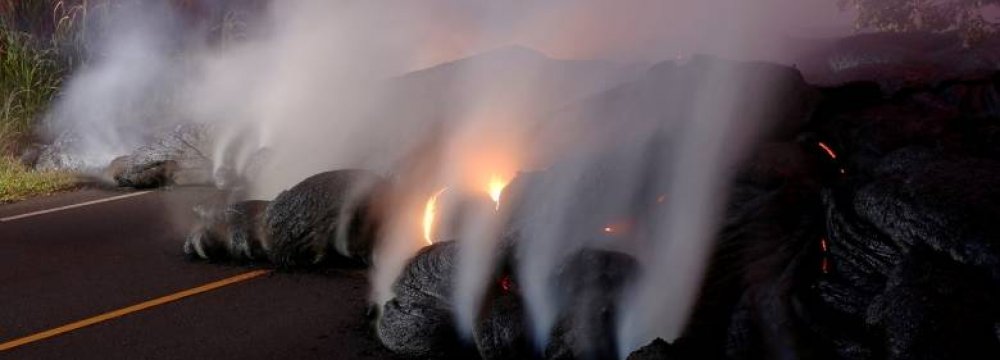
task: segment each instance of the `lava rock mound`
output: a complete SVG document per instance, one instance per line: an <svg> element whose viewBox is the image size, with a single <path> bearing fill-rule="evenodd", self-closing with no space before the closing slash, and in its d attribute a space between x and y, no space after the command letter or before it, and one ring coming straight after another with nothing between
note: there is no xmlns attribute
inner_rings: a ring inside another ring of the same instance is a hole
<svg viewBox="0 0 1000 360"><path fill-rule="evenodd" d="M382 343L391 350L402 355L425 358L454 358L468 351L464 349L454 328L453 308L451 299L457 260L458 245L453 241L434 243L422 249L408 264L392 287L395 297L385 303L377 325L377 334Z"/></svg>
<svg viewBox="0 0 1000 360"><path fill-rule="evenodd" d="M363 170L336 170L313 175L278 195L269 205L264 216L264 236L269 240L270 248L266 249L271 262L281 267L297 267L315 265L336 255L356 261L367 262L371 256L381 219L382 203L380 199L387 187L386 181L376 174Z"/></svg>

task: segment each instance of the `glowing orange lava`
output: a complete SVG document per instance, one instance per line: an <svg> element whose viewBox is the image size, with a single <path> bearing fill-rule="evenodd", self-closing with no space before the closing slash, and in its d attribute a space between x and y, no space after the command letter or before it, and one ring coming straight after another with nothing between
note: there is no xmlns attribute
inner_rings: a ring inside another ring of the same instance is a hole
<svg viewBox="0 0 1000 360"><path fill-rule="evenodd" d="M495 209L499 210L500 202L500 197L503 190L505 188L509 181L495 174L490 177L489 182L487 186L487 191L489 195L495 204Z"/></svg>
<svg viewBox="0 0 1000 360"><path fill-rule="evenodd" d="M437 208L437 201L439 197L447 188L443 188L432 195L425 204L422 226L423 224L423 234L425 241L429 244L433 244L432 238L434 222L436 218Z"/></svg>
<svg viewBox="0 0 1000 360"><path fill-rule="evenodd" d="M831 158L832 159L836 159L837 157L836 153L826 144L822 142L818 142L818 146L824 150Z"/></svg>

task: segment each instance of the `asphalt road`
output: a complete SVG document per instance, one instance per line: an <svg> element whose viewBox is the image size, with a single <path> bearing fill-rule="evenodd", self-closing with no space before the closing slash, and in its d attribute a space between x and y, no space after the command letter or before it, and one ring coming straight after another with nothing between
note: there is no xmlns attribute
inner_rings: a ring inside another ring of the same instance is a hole
<svg viewBox="0 0 1000 360"><path fill-rule="evenodd" d="M255 270L251 268L187 261L181 252L184 235L193 222L192 205L214 194L211 189L179 188L139 194L102 190L84 190L0 207L0 346L21 338ZM376 341L364 312L368 287L365 271L356 269L333 269L307 273L271 273L39 340L0 352L0 359L175 359L185 358L238 359L385 359L394 357ZM62 207L123 196L115 200L68 208ZM15 216L53 209L61 210L19 218Z"/></svg>

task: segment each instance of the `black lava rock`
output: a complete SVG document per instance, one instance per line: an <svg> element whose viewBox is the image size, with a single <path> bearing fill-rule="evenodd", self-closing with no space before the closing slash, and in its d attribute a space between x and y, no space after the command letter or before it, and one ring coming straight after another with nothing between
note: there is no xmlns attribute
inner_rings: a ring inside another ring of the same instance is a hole
<svg viewBox="0 0 1000 360"><path fill-rule="evenodd" d="M987 274L972 267L955 262L945 253L934 251L927 247L922 246L912 250L889 275L890 280L882 293L878 295L866 312L868 326L880 329L886 359L1000 359L1000 341L995 328L1000 316L997 287Z"/></svg>
<svg viewBox="0 0 1000 360"><path fill-rule="evenodd" d="M481 358L485 360L526 359L534 359L538 357L533 349L528 331L529 326L522 300L519 295L512 287L510 278L502 278L499 290L488 294L483 312L474 329L474 339Z"/></svg>
<svg viewBox="0 0 1000 360"><path fill-rule="evenodd" d="M661 337L653 340L650 344L646 345L630 354L625 360L665 360L678 359L673 348L672 345L665 341Z"/></svg>
<svg viewBox="0 0 1000 360"><path fill-rule="evenodd" d="M639 267L637 261L630 256L622 253L592 249L584 249L572 255L557 268L555 278L556 305L560 312L545 352L545 359L609 359L618 357L615 329L617 318L617 306L622 292L631 280L638 275Z"/></svg>
<svg viewBox="0 0 1000 360"><path fill-rule="evenodd" d="M414 357L453 358L469 351L463 347L455 330L451 297L453 290L453 282L457 259L457 244L452 241L436 243L424 248L410 261L394 284L392 290L396 296L383 305L382 312L377 324L378 337L385 346L396 353Z"/></svg>
<svg viewBox="0 0 1000 360"><path fill-rule="evenodd" d="M199 222L188 236L184 246L184 253L190 256L208 260L258 261L268 259L265 250L270 245L266 244L267 239L262 232L263 216L268 205L268 201L251 200L239 202L223 207L213 207L209 205L200 206L195 209L199 216Z"/></svg>
<svg viewBox="0 0 1000 360"><path fill-rule="evenodd" d="M114 159L108 167L107 171L111 175L118 186L122 187L145 188L154 188L173 184L173 177L178 167L176 161L167 160L143 161L130 156L123 156Z"/></svg>
<svg viewBox="0 0 1000 360"><path fill-rule="evenodd" d="M202 154L199 148L206 148L205 129L195 126L180 126L160 132L152 137L147 145L138 147L128 154L114 159L105 170L105 174L114 180L118 187L151 188L172 185L203 185L212 183L211 171L212 167L211 160ZM53 155L43 152L43 158L39 160L44 167L59 167L53 159ZM72 159L60 167L73 168L82 165L74 164ZM55 152L66 151L66 148Z"/></svg>
<svg viewBox="0 0 1000 360"><path fill-rule="evenodd" d="M906 148L895 152L886 157L877 169L878 179L859 189L853 205L859 215L897 242L909 246L925 244L936 250L947 254L955 261L988 269L1000 281L1000 230L996 222L1000 214L1000 177L1000 161L951 156L928 150Z"/></svg>
<svg viewBox="0 0 1000 360"><path fill-rule="evenodd" d="M278 195L269 205L264 216L264 234L270 241L270 248L265 249L273 263L283 267L297 267L315 265L337 255L343 258L363 262L369 261L382 217L383 204L380 199L387 186L386 182L376 174L362 170L337 170L314 175Z"/></svg>

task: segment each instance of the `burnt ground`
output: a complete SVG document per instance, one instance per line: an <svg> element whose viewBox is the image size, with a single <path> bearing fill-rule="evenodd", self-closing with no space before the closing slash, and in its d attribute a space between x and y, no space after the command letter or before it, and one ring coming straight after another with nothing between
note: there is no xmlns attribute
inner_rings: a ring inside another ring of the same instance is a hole
<svg viewBox="0 0 1000 360"><path fill-rule="evenodd" d="M182 252L183 238L193 219L192 205L212 194L210 189L176 188L32 217L0 222L0 344L35 333L246 272L252 268L187 261ZM275 273L169 303L6 351L0 351L0 359L122 358L166 359L189 358L247 359L291 358L382 359L394 357L376 341L365 313L368 285L364 270L334 269L320 272L300 273ZM85 190L0 207L0 218L123 194L105 190Z"/></svg>

